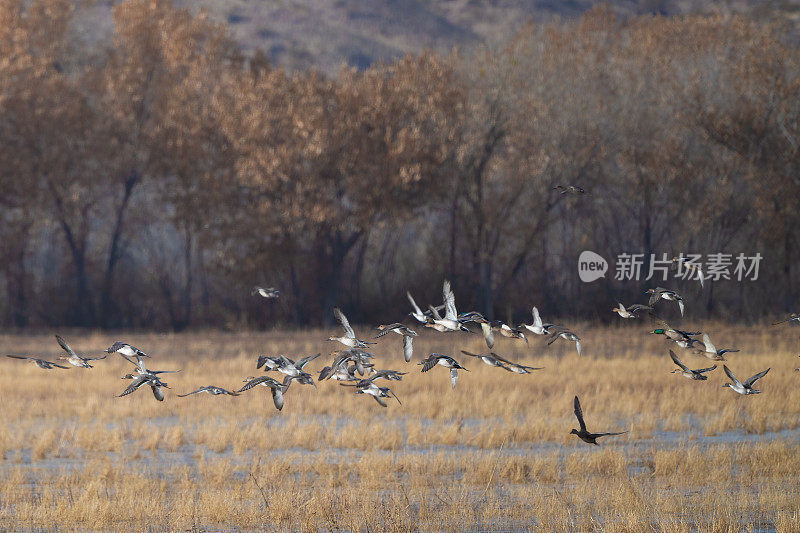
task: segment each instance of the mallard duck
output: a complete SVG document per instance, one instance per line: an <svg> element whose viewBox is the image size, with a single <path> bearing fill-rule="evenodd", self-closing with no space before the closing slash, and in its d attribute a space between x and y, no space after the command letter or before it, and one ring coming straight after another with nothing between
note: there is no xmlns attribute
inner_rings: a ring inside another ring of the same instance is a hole
<svg viewBox="0 0 800 533"><path fill-rule="evenodd" d="M67 356L59 356L59 359L65 360L74 366L86 368L94 368L89 362L90 361L105 359L107 355L100 357L85 357L77 355L66 342L63 338L56 334L55 336L61 348L67 353Z"/></svg>
<svg viewBox="0 0 800 533"><path fill-rule="evenodd" d="M762 371L750 377L744 382L739 381L726 365L723 365L724 370L727 375L732 381L734 383L726 383L721 386L728 387L739 394L745 395L761 393L761 391L752 388L756 381L765 376L769 372L770 368Z"/></svg>
<svg viewBox="0 0 800 533"><path fill-rule="evenodd" d="M452 388L455 388L458 378L458 369L469 371L465 367L461 366L455 359L449 356L438 353L431 353L430 355L417 364L422 366L422 372L426 372L438 364L450 369Z"/></svg>
<svg viewBox="0 0 800 533"><path fill-rule="evenodd" d="M644 292L647 294L651 294L648 304L652 308L658 300L661 299L677 302L682 317L684 314L684 306L683 299L676 291L667 289L660 287L653 289L648 289Z"/></svg>
<svg viewBox="0 0 800 533"><path fill-rule="evenodd" d="M578 436L582 440L587 443L597 445L596 439L600 437L607 436L622 435L628 431L620 432L615 432L593 433L589 432L584 421L582 410L578 397L574 396L574 412L579 424L580 430L572 429L570 433Z"/></svg>
<svg viewBox="0 0 800 533"><path fill-rule="evenodd" d="M68 369L68 367L52 362L34 357L14 355L7 355L7 357L12 358L25 360L29 360L38 367L44 369L51 369L55 368Z"/></svg>
<svg viewBox="0 0 800 533"><path fill-rule="evenodd" d="M675 364L680 368L674 370L670 373L678 373L692 380L707 380L707 376L703 374L713 370L718 366L714 365L712 367L694 370L690 369L684 364L680 360L670 348L669 352L670 356Z"/></svg>

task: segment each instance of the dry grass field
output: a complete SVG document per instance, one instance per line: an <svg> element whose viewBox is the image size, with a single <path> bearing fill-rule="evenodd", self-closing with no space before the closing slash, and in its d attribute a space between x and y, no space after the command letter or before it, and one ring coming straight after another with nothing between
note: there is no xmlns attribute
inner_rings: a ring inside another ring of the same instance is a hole
<svg viewBox="0 0 800 533"><path fill-rule="evenodd" d="M313 387L292 383L282 412L275 410L268 390L260 386L237 397L201 395L175 397L208 384L236 390L244 378L262 373L254 368L257 354L285 354L294 358L341 347L322 340L335 331L245 333L131 334L61 332L79 354L98 355L115 340L125 340L151 354L153 369L183 369L164 378L170 387L162 404L145 388L121 399L116 397L129 382L120 379L132 366L114 353L91 369L43 370L25 362L2 357L0 375L0 530L204 531L321 530L380 531L435 530L651 531L800 531L800 371L798 327L732 327L717 323L699 324L718 346L742 350L728 355L727 365L742 379L770 366L772 371L757 383L763 394L742 397L721 386L725 381L721 366L703 383L674 374L664 337L647 334L648 324L643 320L632 326L607 328L568 323L583 337L584 357L577 357L573 343L558 341L549 348L541 337L524 342L499 337L494 351L523 363L546 367L529 375L515 375L460 355L459 350L486 351L480 335L423 333L414 341L415 361L403 362L401 337L387 334L374 349L376 367L408 371L402 382L386 382L401 399L382 408L370 398L328 380ZM0 334L1 353L32 354L52 359L60 352L52 334L24 335ZM579 395L590 431L628 431L591 447L568 433L577 424L571 408L574 395ZM447 370L439 366L422 375L415 362L432 351L453 355L467 367L453 391ZM708 360L674 348L691 368L707 366ZM308 364L313 375L331 360L326 355ZM362 339L370 333L356 327Z"/></svg>

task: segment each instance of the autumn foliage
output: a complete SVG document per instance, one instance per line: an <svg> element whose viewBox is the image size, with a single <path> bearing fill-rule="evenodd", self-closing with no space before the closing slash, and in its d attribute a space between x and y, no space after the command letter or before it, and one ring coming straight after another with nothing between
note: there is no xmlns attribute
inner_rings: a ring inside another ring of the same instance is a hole
<svg viewBox="0 0 800 533"><path fill-rule="evenodd" d="M680 281L696 313L748 320L793 307L798 295L800 201L800 52L786 27L738 16L637 17L625 19L599 8L574 21L529 26L503 43L444 55L428 52L328 77L314 70L291 71L269 63L263 53L243 54L226 29L203 12L181 10L168 1L129 0L115 6L113 39L90 45L75 36L71 2L60 0L10 0L0 3L0 207L0 323L6 326L188 327L320 323L334 304L344 307L353 320L398 319L406 313L405 290L436 303L443 277L453 280L460 307L520 321L534 303L552 315L606 316L616 299L637 300L648 281L581 283L575 270L578 253L589 248L612 260L618 253L760 253L764 256L758 281L717 280L701 291L695 283ZM255 283L280 287L283 298L272 304L248 295ZM562 196L552 189L557 184L576 184L591 192L584 197Z"/></svg>

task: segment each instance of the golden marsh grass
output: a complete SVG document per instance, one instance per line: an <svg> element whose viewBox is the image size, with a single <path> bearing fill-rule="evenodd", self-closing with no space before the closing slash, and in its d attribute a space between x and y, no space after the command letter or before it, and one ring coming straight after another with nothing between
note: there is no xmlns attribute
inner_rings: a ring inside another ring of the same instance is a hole
<svg viewBox="0 0 800 533"><path fill-rule="evenodd" d="M408 371L402 382L387 383L403 402L386 408L329 380L314 387L291 385L282 413L275 410L268 390L262 386L236 397L174 396L211 384L235 390L247 376L258 375L254 361L261 352L296 357L337 349L324 331L248 333L132 334L118 336L152 354L151 368L183 370L163 378L170 385L165 403L155 401L148 388L119 399L130 364L113 354L92 369L46 370L4 357L0 380L0 458L0 525L9 529L104 530L341 530L364 531L539 529L547 531L797 531L800 527L800 452L800 400L796 329L703 325L717 343L742 349L728 356L728 365L742 379L770 366L772 371L758 383L764 393L744 398L721 386L725 381L721 366L703 383L673 375L664 338L648 335L643 322L634 327L575 327L584 339L585 355L579 359L571 343L499 339L494 350L516 361L546 367L529 375L515 375L460 356L459 350L484 350L480 336L423 333L415 342L415 361L434 350L452 355L468 367L452 390L447 369L437 367L424 374L403 360L399 336L384 337L374 349L377 367ZM0 335L4 351L54 358L60 350L51 335ZM600 448L584 444L568 432L576 425L571 398L579 394L590 431L629 431L600 441ZM69 331L65 336L78 353L98 354L119 335ZM708 360L676 350L689 367L707 366ZM324 355L308 365L313 372L330 362Z"/></svg>

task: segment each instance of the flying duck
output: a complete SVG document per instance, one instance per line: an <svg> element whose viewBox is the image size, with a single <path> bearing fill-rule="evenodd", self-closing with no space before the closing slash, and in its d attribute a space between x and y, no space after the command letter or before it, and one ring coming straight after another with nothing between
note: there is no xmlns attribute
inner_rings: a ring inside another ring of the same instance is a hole
<svg viewBox="0 0 800 533"><path fill-rule="evenodd" d="M597 445L596 439L600 437L607 436L622 435L628 431L620 432L615 432L593 433L589 432L584 421L582 410L578 397L575 395L574 402L574 412L579 424L580 430L572 429L570 433L578 436L582 440L587 443Z"/></svg>

